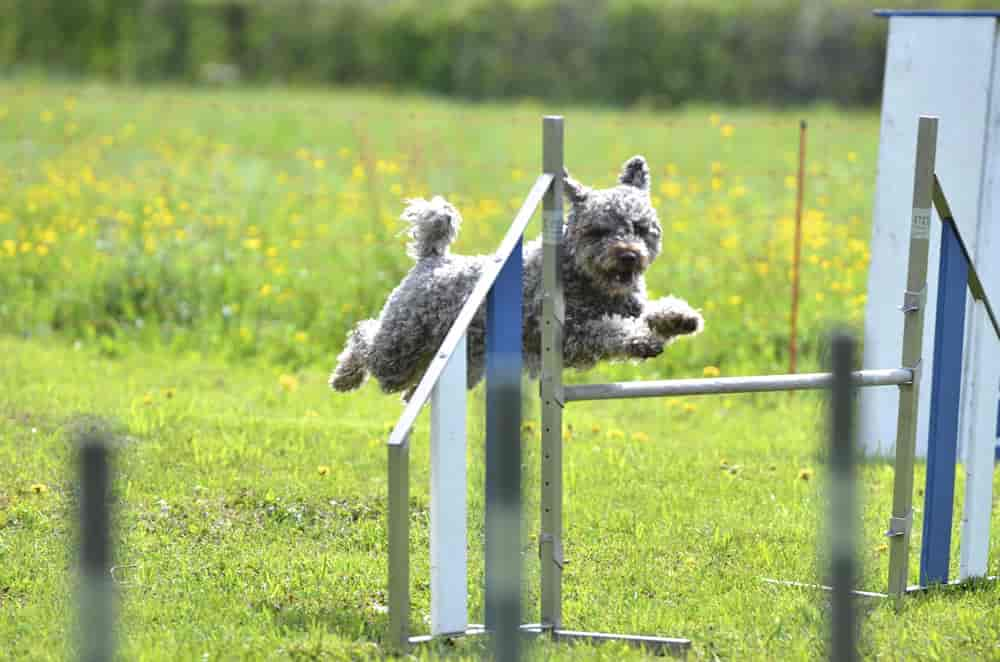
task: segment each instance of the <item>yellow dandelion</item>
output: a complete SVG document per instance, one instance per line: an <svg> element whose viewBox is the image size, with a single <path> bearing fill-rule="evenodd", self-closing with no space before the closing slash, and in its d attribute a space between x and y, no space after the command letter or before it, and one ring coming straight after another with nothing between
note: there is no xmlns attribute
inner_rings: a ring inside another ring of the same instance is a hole
<svg viewBox="0 0 1000 662"><path fill-rule="evenodd" d="M34 243L27 241L23 241L20 246L20 251L22 254L31 252L34 247Z"/></svg>
<svg viewBox="0 0 1000 662"><path fill-rule="evenodd" d="M279 378L279 384L281 388L288 392L293 392L299 387L299 380L294 375L286 374L282 374Z"/></svg>
<svg viewBox="0 0 1000 662"><path fill-rule="evenodd" d="M326 161L323 159L315 159L313 162L313 167L318 170L323 170L326 166Z"/></svg>
<svg viewBox="0 0 1000 662"><path fill-rule="evenodd" d="M261 246L262 242L260 238L248 238L243 241L243 246L250 250L259 250Z"/></svg>
<svg viewBox="0 0 1000 662"><path fill-rule="evenodd" d="M741 305L742 301L742 297L739 295L731 295L728 299L728 304L735 306Z"/></svg>
<svg viewBox="0 0 1000 662"><path fill-rule="evenodd" d="M813 477L814 473L813 468L802 468L798 473L798 479L804 481L809 481Z"/></svg>
<svg viewBox="0 0 1000 662"><path fill-rule="evenodd" d="M244 326L240 328L239 332L241 339L246 340L250 340L252 336L252 333L249 328Z"/></svg>
<svg viewBox="0 0 1000 662"><path fill-rule="evenodd" d="M265 297L269 296L272 293L273 287L269 284L266 283L260 287L259 292L260 296Z"/></svg>
<svg viewBox="0 0 1000 662"><path fill-rule="evenodd" d="M852 163L857 161L857 153L853 151L849 151L847 155L847 160Z"/></svg>
<svg viewBox="0 0 1000 662"><path fill-rule="evenodd" d="M600 433L601 429L601 427L597 424L593 424L591 427L591 432L595 434L596 434Z"/></svg>
<svg viewBox="0 0 1000 662"><path fill-rule="evenodd" d="M758 274L762 276L766 276L769 272L769 263L762 261L758 261L755 265L755 269Z"/></svg>
<svg viewBox="0 0 1000 662"><path fill-rule="evenodd" d="M266 256L272 258L277 257L278 253L278 249L276 247L272 246L266 250Z"/></svg>
<svg viewBox="0 0 1000 662"><path fill-rule="evenodd" d="M47 485L43 483L35 483L30 486L30 490L35 494L43 494L48 493L49 489Z"/></svg>
<svg viewBox="0 0 1000 662"><path fill-rule="evenodd" d="M716 377L720 376L721 372L717 366L712 365L708 365L703 368L703 376L709 378Z"/></svg>
<svg viewBox="0 0 1000 662"><path fill-rule="evenodd" d="M709 117L709 121L711 126L716 127L720 126L721 122L721 115L717 113L712 113Z"/></svg>
<svg viewBox="0 0 1000 662"><path fill-rule="evenodd" d="M729 195L733 197L739 198L745 196L747 191L746 187L742 186L735 186L729 190Z"/></svg>
<svg viewBox="0 0 1000 662"><path fill-rule="evenodd" d="M695 411L696 411L697 407L695 404L691 403L684 403L683 406L683 411L686 413L691 413Z"/></svg>
<svg viewBox="0 0 1000 662"><path fill-rule="evenodd" d="M2 244L4 252L9 256L14 256L17 252L17 245L15 241L8 239L4 240Z"/></svg>
<svg viewBox="0 0 1000 662"><path fill-rule="evenodd" d="M881 543L875 547L875 551L880 554L884 553L889 550L888 549L888 545L885 543Z"/></svg>
<svg viewBox="0 0 1000 662"><path fill-rule="evenodd" d="M634 441L642 443L651 441L649 435L640 431L636 432L632 433L631 438Z"/></svg>
<svg viewBox="0 0 1000 662"><path fill-rule="evenodd" d="M725 124L720 128L720 133L723 138L727 138L731 137L734 133L734 126L731 124Z"/></svg>
<svg viewBox="0 0 1000 662"><path fill-rule="evenodd" d="M713 177L711 180L711 187L713 191L717 191L721 190L722 186L722 179L719 177Z"/></svg>
<svg viewBox="0 0 1000 662"><path fill-rule="evenodd" d="M49 247L44 244L38 244L36 248L36 253L40 256L44 256L48 255L49 251Z"/></svg>
<svg viewBox="0 0 1000 662"><path fill-rule="evenodd" d="M403 187L398 183L393 183L390 187L390 192L395 196L402 196L403 192Z"/></svg>
<svg viewBox="0 0 1000 662"><path fill-rule="evenodd" d="M514 181L519 181L523 179L524 173L520 168L516 168L511 170L511 179Z"/></svg>
<svg viewBox="0 0 1000 662"><path fill-rule="evenodd" d="M711 163L711 170L712 174L720 174L723 169L721 162L715 161Z"/></svg>
<svg viewBox="0 0 1000 662"><path fill-rule="evenodd" d="M52 122L54 118L54 114L49 110L45 110L40 113L40 118L42 122L47 124Z"/></svg>
<svg viewBox="0 0 1000 662"><path fill-rule="evenodd" d="M153 402L153 398L152 394L148 393L146 393L143 397L143 404L146 405L151 405Z"/></svg>
<svg viewBox="0 0 1000 662"><path fill-rule="evenodd" d="M787 189L793 190L797 189L798 181L797 176L789 175L784 178L784 184Z"/></svg>
<svg viewBox="0 0 1000 662"><path fill-rule="evenodd" d="M317 469L318 474L321 476L327 476L330 472L330 467L326 465L320 465Z"/></svg>
<svg viewBox="0 0 1000 662"><path fill-rule="evenodd" d="M309 334L304 331L299 331L294 334L294 338L296 342L301 343L306 343L309 338Z"/></svg>
<svg viewBox="0 0 1000 662"><path fill-rule="evenodd" d="M608 437L612 439L625 439L625 434L622 430L616 429L612 429L608 431Z"/></svg>

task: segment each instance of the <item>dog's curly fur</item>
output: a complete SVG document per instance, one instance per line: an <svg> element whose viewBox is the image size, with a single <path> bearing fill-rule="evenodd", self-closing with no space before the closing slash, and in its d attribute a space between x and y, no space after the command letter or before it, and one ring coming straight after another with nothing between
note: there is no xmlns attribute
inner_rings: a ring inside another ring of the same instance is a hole
<svg viewBox="0 0 1000 662"><path fill-rule="evenodd" d="M647 298L643 274L660 252L662 230L650 199L650 173L644 157L635 155L624 164L616 187L597 190L586 188L566 174L563 189L571 204L563 234L561 269L565 297L564 366L584 369L601 360L644 359L657 356L674 337L701 332L703 317L683 300L670 296L651 302ZM334 389L344 391L358 388L368 374L374 375L384 392L404 391L404 399L408 399L492 256L460 256L448 252L462 222L458 211L442 198L412 200L401 217L410 224L408 253L417 263L390 295L378 319L363 320L350 333L329 382ZM524 246L523 299L523 344L525 367L532 377L537 377L541 367L542 245L538 239ZM468 330L468 387L480 382L485 368L485 310L481 307Z"/></svg>

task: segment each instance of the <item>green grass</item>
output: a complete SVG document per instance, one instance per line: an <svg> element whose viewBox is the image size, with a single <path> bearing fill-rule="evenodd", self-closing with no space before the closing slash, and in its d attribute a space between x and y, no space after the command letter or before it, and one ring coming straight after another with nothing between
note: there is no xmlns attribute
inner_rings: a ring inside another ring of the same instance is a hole
<svg viewBox="0 0 1000 662"><path fill-rule="evenodd" d="M456 200L466 219L458 251L493 249L539 165L540 113L561 110L567 114L567 163L583 182L606 185L620 162L636 151L649 157L666 232L665 252L649 274L653 292L683 295L706 312L708 330L649 363L602 366L569 381L697 376L708 366L727 374L783 372L786 364L791 189L800 114L811 119L803 274L803 363L807 369L822 364L822 334L832 318L858 322L863 306L877 127L875 116L826 110L691 109L665 115L515 106L475 106L357 92L201 91L2 83L0 92L0 477L0 651L15 659L62 659L71 643L75 487L68 431L79 415L98 414L122 428L115 486L119 542L116 561L123 659L355 659L380 656L386 619L385 438L402 407L370 385L354 395L331 395L325 377L350 323L374 313L407 264L395 219L404 196L443 192ZM823 652L825 604L818 593L767 586L761 577L821 580L824 411L815 393L575 404L567 409L565 622L571 628L690 637L696 659L814 659ZM900 614L884 603L869 606L862 631L865 655L893 659L1000 658L998 590L982 586L908 599ZM883 536L891 498L892 467L874 462L863 467L863 588L884 591L887 565ZM428 610L427 429L423 419L412 440L413 630L423 631ZM482 619L482 392L476 390L470 402L470 546L472 619ZM536 423L525 429L525 617L537 620L538 436ZM639 659L641 654L616 647L576 648L540 643L529 648L535 659ZM451 659L480 656L479 643L463 642L415 653Z"/></svg>

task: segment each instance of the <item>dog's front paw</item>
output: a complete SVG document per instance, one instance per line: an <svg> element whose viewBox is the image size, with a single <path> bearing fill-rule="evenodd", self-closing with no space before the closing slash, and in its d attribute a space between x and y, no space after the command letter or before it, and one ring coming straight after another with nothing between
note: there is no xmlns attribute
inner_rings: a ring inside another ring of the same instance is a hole
<svg viewBox="0 0 1000 662"><path fill-rule="evenodd" d="M626 344L626 352L631 358L645 359L652 358L660 355L664 349L664 340L655 336L641 336L630 339Z"/></svg>
<svg viewBox="0 0 1000 662"><path fill-rule="evenodd" d="M653 332L663 338L669 338L680 335L687 335L699 333L704 328L704 320L701 314L685 302L679 299L669 297L655 303L645 317L648 325Z"/></svg>

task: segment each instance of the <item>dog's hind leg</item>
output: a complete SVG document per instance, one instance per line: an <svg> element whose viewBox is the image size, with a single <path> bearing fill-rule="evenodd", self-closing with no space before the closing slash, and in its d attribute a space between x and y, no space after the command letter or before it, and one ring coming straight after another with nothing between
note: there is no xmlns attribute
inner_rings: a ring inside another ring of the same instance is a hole
<svg viewBox="0 0 1000 662"><path fill-rule="evenodd" d="M337 364L329 380L330 386L339 391L346 391L358 388L363 382L368 371L369 362L373 338L378 327L378 321L371 319L360 321L348 336L347 344L337 359Z"/></svg>

